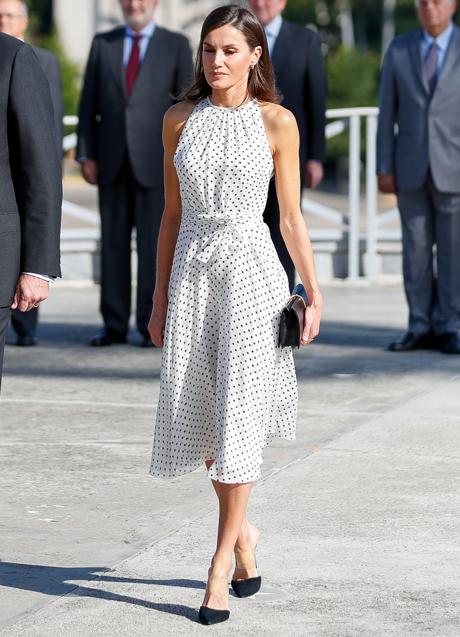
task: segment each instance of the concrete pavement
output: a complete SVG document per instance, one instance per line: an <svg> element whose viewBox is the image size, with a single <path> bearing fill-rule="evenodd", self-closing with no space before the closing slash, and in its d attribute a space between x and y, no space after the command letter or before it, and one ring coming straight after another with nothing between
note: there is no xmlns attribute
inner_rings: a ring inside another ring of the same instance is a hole
<svg viewBox="0 0 460 637"><path fill-rule="evenodd" d="M40 347L27 349L7 347L2 402L0 406L0 511L0 635L17 636L196 635L208 630L224 635L328 636L432 635L443 637L460 635L460 496L460 359L433 352L387 353L384 345L403 330L406 312L400 285L378 283L371 286L325 285L326 311L321 336L315 345L296 354L300 399L297 441L278 441L266 450L262 480L254 487L250 515L263 531L257 557L264 584L260 594L249 600L231 599L231 621L208 629L195 622L217 529L214 496L203 469L171 481L154 481L147 475L159 374L160 352L143 350L133 345L94 350L85 345L98 326L97 289L56 285L49 302L43 306Z"/></svg>

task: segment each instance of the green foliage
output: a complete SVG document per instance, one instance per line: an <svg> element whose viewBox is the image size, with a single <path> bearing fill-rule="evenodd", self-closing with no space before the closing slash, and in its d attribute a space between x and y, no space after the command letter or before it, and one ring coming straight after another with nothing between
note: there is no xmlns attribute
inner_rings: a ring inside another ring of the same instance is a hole
<svg viewBox="0 0 460 637"><path fill-rule="evenodd" d="M341 47L328 56L326 63L327 72L329 83L329 107L333 108L358 106L373 106L377 104L378 83L380 68L379 56L371 52L360 52L355 49L349 49Z"/></svg>
<svg viewBox="0 0 460 637"><path fill-rule="evenodd" d="M72 115L76 113L79 98L80 86L80 71L78 65L71 60L67 55L57 33L54 29L51 34L45 37L39 38L33 38L33 43L49 50L56 55L59 61L60 65L63 84L64 102L64 113L67 115Z"/></svg>
<svg viewBox="0 0 460 637"><path fill-rule="evenodd" d="M341 108L361 106L376 106L378 101L378 89L380 69L380 60L377 54L370 52L360 52L356 50L341 47L328 57L326 64L329 87L328 92L328 108ZM328 140L328 155L334 157L346 155L348 147L347 132L341 135Z"/></svg>
<svg viewBox="0 0 460 637"><path fill-rule="evenodd" d="M28 5L29 11L33 19L34 26L34 30L43 34L49 34L52 30L52 0L26 0L26 4Z"/></svg>
<svg viewBox="0 0 460 637"><path fill-rule="evenodd" d="M289 1L283 14L286 19L303 24L310 24L316 22L316 14L317 16L316 6L320 4L319 2L314 2L307 0L289 0Z"/></svg>
<svg viewBox="0 0 460 637"><path fill-rule="evenodd" d="M377 105L382 40L383 0L350 0L353 17L356 49L346 49L341 46L341 38L339 16L339 0L289 0L284 13L284 18L306 25L313 25L319 32L326 55L326 65L328 80L328 108L335 108ZM397 0L395 15L395 32L399 33L417 28L418 23L413 0ZM348 153L348 133L346 132L327 141L328 158L335 159Z"/></svg>
<svg viewBox="0 0 460 637"><path fill-rule="evenodd" d="M330 50L334 50L340 43L340 31L338 18L339 10L339 0L289 0L284 13L285 18L303 24L315 25ZM383 17L383 0L348 0L352 10L357 48L361 50L372 50L380 54L381 45ZM395 12L395 30L397 34L417 28L418 22L413 0L397 0Z"/></svg>
<svg viewBox="0 0 460 637"><path fill-rule="evenodd" d="M27 4L29 9L29 20L28 33L26 40L31 43L49 50L56 55L59 61L63 83L64 111L65 115L75 115L79 99L80 85L80 67L69 58L60 39L56 29L52 27L52 2L49 0L27 0Z"/></svg>

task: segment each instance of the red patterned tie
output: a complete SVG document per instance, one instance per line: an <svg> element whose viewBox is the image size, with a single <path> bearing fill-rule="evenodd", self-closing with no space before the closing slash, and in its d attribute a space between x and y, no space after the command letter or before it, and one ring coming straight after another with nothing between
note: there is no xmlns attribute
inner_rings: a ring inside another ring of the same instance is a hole
<svg viewBox="0 0 460 637"><path fill-rule="evenodd" d="M126 91L128 96L130 96L132 92L139 69L140 63L140 50L139 43L142 36L139 34L135 34L132 36L133 40L132 47L128 63L126 69Z"/></svg>

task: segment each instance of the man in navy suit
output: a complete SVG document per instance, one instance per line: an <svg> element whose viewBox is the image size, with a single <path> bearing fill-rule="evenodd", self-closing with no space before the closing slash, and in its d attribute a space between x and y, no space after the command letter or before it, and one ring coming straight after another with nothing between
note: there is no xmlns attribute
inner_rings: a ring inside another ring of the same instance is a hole
<svg viewBox="0 0 460 637"><path fill-rule="evenodd" d="M326 84L325 70L320 47L320 37L313 31L300 25L284 20L281 15L287 4L287 0L249 0L250 7L264 26L278 87L283 97L282 105L292 111L298 124L300 135L300 156L302 185L314 189L320 182L323 176L322 162L324 157L325 136ZM279 257L288 275L290 285L292 290L295 280L295 269L281 235L279 227L279 211L274 180L271 181L264 218L270 229L271 235Z"/></svg>
<svg viewBox="0 0 460 637"><path fill-rule="evenodd" d="M58 153L61 154L63 130L63 98L61 74L58 60L51 52L33 45L33 49L44 72L49 84L53 107L54 123ZM0 0L0 31L23 41L28 25L28 10L26 4L21 0ZM11 322L17 336L16 345L25 346L37 345L36 332L38 324L38 308L33 308L27 312L23 312L18 309L12 311Z"/></svg>
<svg viewBox="0 0 460 637"><path fill-rule="evenodd" d="M77 154L85 181L98 185L101 220L101 241L102 263L100 308L105 328L90 341L93 347L127 342L131 302L131 232L136 227L137 253L138 257L136 323L141 337L140 345L147 347L152 345L147 328L152 308L152 298L155 284L156 248L159 228L164 206L162 124L164 114L192 78L193 68L190 46L186 37L157 26L153 17L158 0L119 0L126 24L109 32L97 34L94 38L86 70L79 111L78 143Z"/></svg>

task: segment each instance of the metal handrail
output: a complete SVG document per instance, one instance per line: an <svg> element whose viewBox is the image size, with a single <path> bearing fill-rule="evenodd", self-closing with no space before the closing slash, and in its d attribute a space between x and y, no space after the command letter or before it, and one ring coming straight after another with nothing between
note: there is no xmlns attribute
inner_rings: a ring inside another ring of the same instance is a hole
<svg viewBox="0 0 460 637"><path fill-rule="evenodd" d="M361 241L364 237L366 255L364 277L374 277L378 272L378 249L379 229L398 218L398 208L378 214L378 195L376 171L376 149L377 123L379 111L377 107L348 108L330 109L326 113L327 120L331 120L326 127L326 137L329 139L349 130L349 149L348 216L332 208L320 204L310 199L305 192L302 199L303 210L347 228L342 238L347 238L348 250L348 280L356 280L361 276L360 267ZM363 238L359 226L360 218L361 172L361 132L362 118L366 119L365 182L366 204L366 230ZM395 236L400 240L400 232Z"/></svg>

